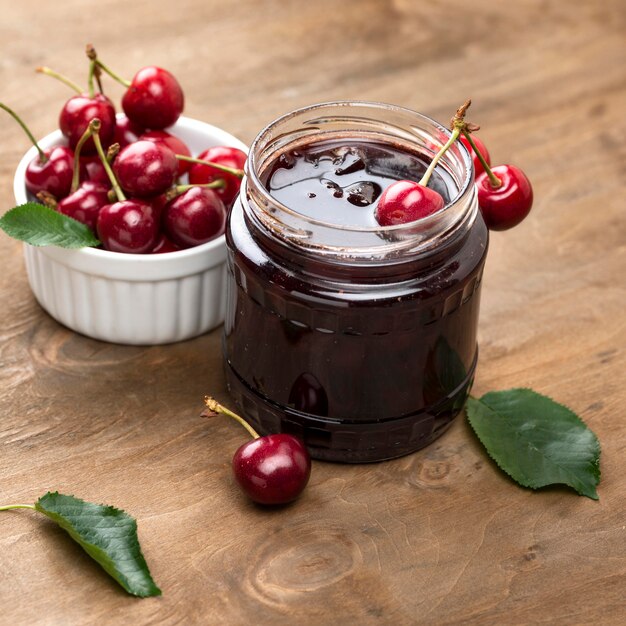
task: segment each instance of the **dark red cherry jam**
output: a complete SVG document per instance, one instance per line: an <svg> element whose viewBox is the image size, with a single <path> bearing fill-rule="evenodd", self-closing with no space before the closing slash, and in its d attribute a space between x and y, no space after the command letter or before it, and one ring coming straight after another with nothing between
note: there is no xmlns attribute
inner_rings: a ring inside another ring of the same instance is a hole
<svg viewBox="0 0 626 626"><path fill-rule="evenodd" d="M229 277L224 342L226 376L229 389L254 427L263 433L288 432L303 437L313 457L334 461L355 462L377 461L404 455L430 443L443 432L461 410L469 392L477 360L476 335L481 277L487 248L487 230L478 211L472 183L471 160L465 151L454 147L437 167L431 184L443 195L447 205L438 213L408 225L381 228L374 219L375 202L386 185L398 179L418 180L435 152L448 136L443 128L427 118L400 108L363 103L338 103L313 106L282 118L263 131L253 144L240 197L232 209L227 227Z"/></svg>
<svg viewBox="0 0 626 626"><path fill-rule="evenodd" d="M274 199L308 217L338 225L378 228L374 210L382 191L395 180L409 180L420 181L430 162L421 154L408 152L380 142L334 140L305 145L286 151L275 160L269 172L264 175L264 184ZM439 193L447 204L456 190L450 176L444 171L435 171L428 185Z"/></svg>

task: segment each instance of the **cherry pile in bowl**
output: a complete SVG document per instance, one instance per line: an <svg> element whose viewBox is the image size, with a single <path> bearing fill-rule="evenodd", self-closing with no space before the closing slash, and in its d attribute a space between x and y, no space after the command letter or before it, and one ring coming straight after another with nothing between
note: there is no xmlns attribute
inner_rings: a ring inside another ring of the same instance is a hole
<svg viewBox="0 0 626 626"><path fill-rule="evenodd" d="M59 117L59 127L68 144L42 150L21 119L5 104L0 106L18 121L38 150L38 154L28 166L24 182L29 193L56 210L83 223L93 230L105 249L113 252L142 254L170 252L203 244L224 233L227 213L238 193L246 157L244 151L228 146L212 146L193 157L187 145L171 129L184 111L184 94L176 78L167 70L153 66L141 68L131 81L124 80L99 60L92 46L86 46L89 63L88 88L84 91L69 79L44 66L37 71L59 79L77 92L62 107ZM113 103L102 91L102 74L107 74L126 88L121 100L122 114L117 114Z"/></svg>

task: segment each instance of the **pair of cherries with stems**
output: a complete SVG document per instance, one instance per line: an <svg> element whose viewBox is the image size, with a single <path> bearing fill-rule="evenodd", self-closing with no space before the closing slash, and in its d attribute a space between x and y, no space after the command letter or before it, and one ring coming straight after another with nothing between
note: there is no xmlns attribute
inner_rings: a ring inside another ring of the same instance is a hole
<svg viewBox="0 0 626 626"><path fill-rule="evenodd" d="M94 122L90 123L75 147L72 180L68 195L58 199L55 195L43 190L36 194L37 198L45 205L86 225L95 233L98 214L102 207L108 204L110 200L109 195L111 189L105 167L99 156L97 156L105 176L104 180L97 180L87 179L80 183L81 163L81 152L87 140L95 144L92 138L93 133L99 134L100 122L97 118ZM107 152L106 160L108 166L119 150L119 144L113 144Z"/></svg>
<svg viewBox="0 0 626 626"><path fill-rule="evenodd" d="M506 230L519 224L530 212L533 200L532 186L522 170L512 165L501 165L490 168L489 155L484 144L471 135L480 128L464 119L471 102L467 100L457 111L451 122L452 133L449 139L435 156L419 182L404 180L393 183L382 193L376 208L376 218L379 224L384 226L408 223L432 215L443 208L444 201L441 195L427 186L433 171L441 158L459 137L467 147L472 150L475 166L478 203L485 222L490 230Z"/></svg>
<svg viewBox="0 0 626 626"><path fill-rule="evenodd" d="M150 66L140 69L130 81L124 80L102 63L98 58L93 46L89 43L86 49L89 65L88 89L86 93L71 80L47 67L40 67L36 71L56 78L78 93L64 104L59 117L59 126L72 148L76 146L91 120L97 118L101 121L100 138L105 147L116 140L116 132L121 139L125 133L133 130L133 126L137 129L161 130L174 124L180 116L184 108L184 96L181 86L173 75L165 69L154 66ZM103 71L127 88L122 98L122 105L126 118L119 130L115 114L115 109L110 99L102 93L101 75ZM88 142L84 148L85 154L95 154L96 150L93 142ZM96 93L96 82L100 91Z"/></svg>

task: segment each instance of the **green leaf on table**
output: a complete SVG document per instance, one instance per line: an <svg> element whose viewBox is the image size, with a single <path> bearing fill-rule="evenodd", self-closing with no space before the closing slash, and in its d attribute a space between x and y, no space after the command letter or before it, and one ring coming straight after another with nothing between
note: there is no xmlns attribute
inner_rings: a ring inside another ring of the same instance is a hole
<svg viewBox="0 0 626 626"><path fill-rule="evenodd" d="M161 595L161 591L156 585L151 576L138 541L136 520L124 512L111 506L93 504L71 496L48 492L36 502L35 508L58 524L62 528L111 576L130 594L141 597Z"/></svg>
<svg viewBox="0 0 626 626"><path fill-rule="evenodd" d="M76 220L58 212L44 205L34 202L29 202L13 208L0 217L0 228L11 237L25 242L34 246L56 246L64 248L77 248L100 245L100 241L96 238L89 227Z"/></svg>
<svg viewBox="0 0 626 626"><path fill-rule="evenodd" d="M507 391L490 392L478 399L470 397L466 407L467 415L471 426L493 460L520 485L534 489L554 484L565 484L576 490L579 494L598 500L596 488L600 480L600 447L597 437L574 412L548 398L529 389L512 389Z"/></svg>

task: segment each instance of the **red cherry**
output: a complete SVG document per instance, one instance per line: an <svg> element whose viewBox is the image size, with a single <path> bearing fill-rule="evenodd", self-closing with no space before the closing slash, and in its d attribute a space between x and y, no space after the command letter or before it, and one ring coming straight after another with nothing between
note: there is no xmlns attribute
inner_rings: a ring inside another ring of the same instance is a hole
<svg viewBox="0 0 626 626"><path fill-rule="evenodd" d="M122 148L138 140L141 135L146 131L132 122L125 115L121 115L116 118L116 125L113 143L118 143L121 149Z"/></svg>
<svg viewBox="0 0 626 626"><path fill-rule="evenodd" d="M381 226L385 226L408 223L428 216L443 208L444 200L439 193L414 181L402 180L393 183L382 192L374 215Z"/></svg>
<svg viewBox="0 0 626 626"><path fill-rule="evenodd" d="M311 470L311 461L307 450L301 440L289 434L275 434L257 438L242 445L236 452L232 461L233 472L238 483L247 495L256 503L272 505L288 503L296 499L307 485Z"/></svg>
<svg viewBox="0 0 626 626"><path fill-rule="evenodd" d="M90 227L95 233L97 219L101 208L109 203L108 196L109 186L90 181L86 181L81 184L77 190L59 202L56 207L57 211L75 219Z"/></svg>
<svg viewBox="0 0 626 626"><path fill-rule="evenodd" d="M85 94L74 96L67 101L62 109L59 119L59 126L62 132L68 139L70 146L74 148L87 128L92 119L97 118L101 121L100 138L103 145L107 148L112 142L115 131L115 110L110 100L102 94L96 94L93 98ZM82 154L93 154L97 151L91 138L83 145Z"/></svg>
<svg viewBox="0 0 626 626"><path fill-rule="evenodd" d="M23 129L37 151L37 156L28 163L25 172L25 187L30 194L37 196L41 191L53 196L55 201L67 195L71 188L73 175L74 153L70 148L63 146L54 147L44 150L39 146L34 136L19 115L8 106L0 101L0 109L8 113Z"/></svg>
<svg viewBox="0 0 626 626"><path fill-rule="evenodd" d="M162 215L166 205L170 202L172 198L167 193L163 193L156 196L152 197L147 200L153 208L155 219L159 224L162 222Z"/></svg>
<svg viewBox="0 0 626 626"><path fill-rule="evenodd" d="M191 152L185 143L179 138L165 131L159 130L144 132L139 138L141 140L145 140L158 142L162 142L166 145L176 154L187 156L191 156ZM191 166L190 162L182 160L178 160L178 175L179 177L186 173Z"/></svg>
<svg viewBox="0 0 626 626"><path fill-rule="evenodd" d="M164 229L173 242L184 248L192 247L206 242L222 234L225 229L226 209L214 190L197 187L192 187L175 198L166 205L162 218Z"/></svg>
<svg viewBox="0 0 626 626"><path fill-rule="evenodd" d="M302 492L309 480L311 468L310 456L303 442L296 437L288 434L275 434L261 437L245 420L210 397L205 397L205 403L209 409L209 416L222 413L239 422L250 434L255 439L240 446L233 457L232 466L237 482L253 501L263 504L284 504L292 501Z"/></svg>
<svg viewBox="0 0 626 626"><path fill-rule="evenodd" d="M175 244L163 234L161 233L156 244L152 250L151 249L151 254L156 254L163 253L172 252L180 250L180 247Z"/></svg>
<svg viewBox="0 0 626 626"><path fill-rule="evenodd" d="M510 165L500 165L490 169L502 183L497 189L493 187L486 172L480 175L476 181L478 203L485 222L490 230L504 230L514 227L526 217L531 209L533 201L533 190L530 182L521 169Z"/></svg>
<svg viewBox="0 0 626 626"><path fill-rule="evenodd" d="M212 182L217 179L222 179L225 183L225 187L216 190L226 206L230 207L238 193L241 183L241 178L235 175L204 164L193 164L189 171L189 181L193 184L204 184ZM245 153L237 148L225 146L218 146L207 149L197 156L200 159L235 169L240 170L244 167L247 157Z"/></svg>
<svg viewBox="0 0 626 626"><path fill-rule="evenodd" d="M141 200L126 200L106 205L100 209L97 220L97 234L105 249L116 252L129 253L147 253L153 249L157 240L158 230L152 208L148 203Z"/></svg>
<svg viewBox="0 0 626 626"><path fill-rule="evenodd" d="M94 156L80 157L80 176L81 180L86 180L103 184L110 188L110 181L99 155Z"/></svg>
<svg viewBox="0 0 626 626"><path fill-rule="evenodd" d="M162 142L145 141L140 140L127 146L121 150L114 162L113 167L114 172L122 188L130 194L140 197L147 197L159 194L171 187L176 178L178 167L178 161L173 151Z"/></svg>
<svg viewBox="0 0 626 626"><path fill-rule="evenodd" d="M51 194L57 199L64 198L69 192L72 184L74 155L72 150L64 145L43 151L47 159L44 163L38 154L27 166L25 174L25 186L30 193L35 195L41 191L45 191Z"/></svg>
<svg viewBox="0 0 626 626"><path fill-rule="evenodd" d="M460 140L467 149L472 157L475 173L475 179L477 179L479 175L485 171L479 159L465 136L461 134ZM476 135L472 133L472 139L488 165L491 165L491 161L489 153L485 145Z"/></svg>
<svg viewBox="0 0 626 626"><path fill-rule="evenodd" d="M184 96L180 85L171 73L159 67L149 66L138 71L132 80L130 86L122 98L122 108L130 120L143 128L162 129L170 126L177 121L184 108Z"/></svg>

